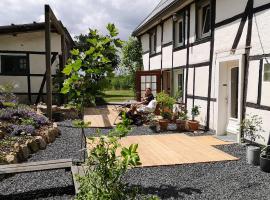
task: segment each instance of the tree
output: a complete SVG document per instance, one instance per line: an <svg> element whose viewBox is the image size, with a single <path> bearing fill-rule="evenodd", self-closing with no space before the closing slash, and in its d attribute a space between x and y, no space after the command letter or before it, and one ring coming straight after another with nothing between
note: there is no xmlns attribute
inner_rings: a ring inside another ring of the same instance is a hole
<svg viewBox="0 0 270 200"><path fill-rule="evenodd" d="M65 94L69 94L69 101L75 105L84 107L86 105L90 102L95 104L95 98L105 86L106 80L112 74L114 70L117 66L119 62L118 49L122 47L123 42L118 38L118 31L114 24L107 24L107 30L109 31L109 35L102 36L97 30L93 30L89 29L89 35L81 35L79 40L76 42L82 44L80 47L71 51L71 57L68 62L63 71L67 78L64 82L61 92Z"/></svg>
<svg viewBox="0 0 270 200"><path fill-rule="evenodd" d="M131 79L133 89L135 93L136 88L135 87L135 75L136 71L140 69L143 65L142 56L142 49L140 41L138 41L138 39L134 37L130 37L128 41L125 42L122 49L121 66L122 67L128 70L129 73L131 74L132 80Z"/></svg>

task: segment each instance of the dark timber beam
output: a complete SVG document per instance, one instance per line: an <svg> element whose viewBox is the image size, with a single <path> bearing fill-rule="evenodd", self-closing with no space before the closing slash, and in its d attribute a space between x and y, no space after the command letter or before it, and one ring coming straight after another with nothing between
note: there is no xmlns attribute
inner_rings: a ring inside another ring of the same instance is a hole
<svg viewBox="0 0 270 200"><path fill-rule="evenodd" d="M188 91L187 93L188 87L188 83L189 67L189 59L190 53L189 49L190 39L190 11L191 7L189 4L187 14L188 21L187 26L187 50L186 65L186 73L185 88L185 109L187 109L187 101Z"/></svg>
<svg viewBox="0 0 270 200"><path fill-rule="evenodd" d="M49 6L47 5L45 5L45 42L46 60L46 83L47 101L47 116L51 121L52 117L52 88L51 69L51 10Z"/></svg>

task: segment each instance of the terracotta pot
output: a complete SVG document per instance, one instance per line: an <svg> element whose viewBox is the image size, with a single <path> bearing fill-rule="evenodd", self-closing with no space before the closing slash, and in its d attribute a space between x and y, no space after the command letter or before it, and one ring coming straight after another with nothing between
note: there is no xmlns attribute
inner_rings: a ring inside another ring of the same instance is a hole
<svg viewBox="0 0 270 200"><path fill-rule="evenodd" d="M160 119L159 122L161 132L162 131L166 131L168 126L169 120L165 119Z"/></svg>
<svg viewBox="0 0 270 200"><path fill-rule="evenodd" d="M185 131L186 129L186 120L182 120L178 119L176 121L177 130L180 131Z"/></svg>
<svg viewBox="0 0 270 200"><path fill-rule="evenodd" d="M188 121L188 126L190 131L197 131L199 128L199 122L195 120L193 120L195 121L192 120Z"/></svg>

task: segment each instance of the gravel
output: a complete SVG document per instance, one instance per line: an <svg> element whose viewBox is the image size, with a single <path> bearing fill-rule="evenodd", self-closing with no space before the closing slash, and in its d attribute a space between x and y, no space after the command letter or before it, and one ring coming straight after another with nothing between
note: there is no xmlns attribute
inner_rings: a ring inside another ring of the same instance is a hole
<svg viewBox="0 0 270 200"><path fill-rule="evenodd" d="M145 195L156 195L163 199L243 199L247 200L252 199L269 199L270 195L270 174L261 172L259 168L246 164L245 157L245 147L237 144L232 145L216 146L219 149L240 158L240 161L230 161L210 163L203 163L171 166L140 168L136 168L128 171L122 180L131 185L140 187ZM74 198L74 188L70 171L60 170L50 170L52 171L25 173L19 174L13 176L7 177L0 182L0 199L70 199ZM71 127L71 122L67 121L59 124L62 134L55 142L51 144L43 151L39 151L30 158L29 161L36 161L56 159L69 158L80 159L81 139L80 130ZM134 127L130 135L154 134L148 127L142 126L140 127ZM95 135L96 129L89 127L86 131L86 135L91 136ZM103 134L107 134L110 129L100 129ZM193 136L202 135L202 133L185 133ZM172 134L177 133L174 131L170 131L161 134ZM212 133L203 133L206 135Z"/></svg>

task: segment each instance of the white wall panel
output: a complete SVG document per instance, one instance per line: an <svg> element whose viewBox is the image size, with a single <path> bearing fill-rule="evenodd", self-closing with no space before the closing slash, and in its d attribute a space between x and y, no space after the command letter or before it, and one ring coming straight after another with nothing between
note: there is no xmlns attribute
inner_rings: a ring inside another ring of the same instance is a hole
<svg viewBox="0 0 270 200"><path fill-rule="evenodd" d="M1 86L3 84L12 83L16 84L16 86L14 90L12 91L16 93L17 92L28 92L27 76L1 76L0 78L0 82Z"/></svg>
<svg viewBox="0 0 270 200"><path fill-rule="evenodd" d="M195 19L196 13L196 11L195 4L193 4L191 5L190 16L190 43L193 43L195 41L196 31L196 22L195 24L196 18Z"/></svg>
<svg viewBox="0 0 270 200"><path fill-rule="evenodd" d="M201 44L191 47L190 50L190 64L194 64L204 62L209 61L210 57L210 42L205 43Z"/></svg>
<svg viewBox="0 0 270 200"><path fill-rule="evenodd" d="M199 96L206 97L208 96L208 82L209 70L209 66L205 67L201 67L195 68L195 96Z"/></svg>
<svg viewBox="0 0 270 200"><path fill-rule="evenodd" d="M244 12L246 5L248 0L236 0L238 1L232 0L217 0L216 3L216 22L219 22Z"/></svg>
<svg viewBox="0 0 270 200"><path fill-rule="evenodd" d="M162 69L161 68L161 55L157 55L159 56L155 56L151 58L150 59L150 70Z"/></svg>
<svg viewBox="0 0 270 200"><path fill-rule="evenodd" d="M149 53L147 53L142 56L143 58L143 63L144 71L148 71L149 69Z"/></svg>
<svg viewBox="0 0 270 200"><path fill-rule="evenodd" d="M172 45L168 46L163 48L163 56L162 54L163 58L162 58L163 60L163 67L161 68L166 69L173 67L172 66Z"/></svg>
<svg viewBox="0 0 270 200"><path fill-rule="evenodd" d="M257 103L258 88L259 74L259 68L260 62L258 61L250 61L249 71L248 82L247 99L248 102Z"/></svg>
<svg viewBox="0 0 270 200"><path fill-rule="evenodd" d="M254 18L253 21L253 28L251 46L252 46L251 51L251 55L254 55L263 54L263 48L265 52L266 53L270 53L270 39L269 35L270 27L270 9L257 13L256 13ZM257 28L255 21L256 22L257 22L258 27ZM261 40L261 44L260 41L259 37L260 35Z"/></svg>
<svg viewBox="0 0 270 200"><path fill-rule="evenodd" d="M261 100L261 104L266 106L270 106L270 82L265 82L264 80L264 76L263 74L262 80L262 93ZM266 61L264 61L264 64L266 64ZM264 73L264 67L263 69L263 73Z"/></svg>
<svg viewBox="0 0 270 200"><path fill-rule="evenodd" d="M200 110L200 114L197 118L196 116L196 120L198 120L199 121L201 125L205 126L206 125L207 111L207 101L195 99L194 102L195 107L196 105L200 107L199 110ZM192 112L190 111L189 111L190 113Z"/></svg>
<svg viewBox="0 0 270 200"><path fill-rule="evenodd" d="M43 77L31 77L30 82L31 80L31 92L34 93L38 93L43 79ZM46 84L43 89L43 92L46 92Z"/></svg>
<svg viewBox="0 0 270 200"><path fill-rule="evenodd" d="M270 125L269 121L270 117L270 113L269 111L261 110L256 109L247 107L246 112L246 114L251 116L252 115L257 115L261 117L262 119L263 124L262 125L262 129L265 131L259 133L264 139L258 139L255 141L261 144L266 145L266 144L268 140L270 129Z"/></svg>
<svg viewBox="0 0 270 200"><path fill-rule="evenodd" d="M256 7L270 3L269 2L269 0L254 0L254 7Z"/></svg>
<svg viewBox="0 0 270 200"><path fill-rule="evenodd" d="M188 77L188 85L187 94L189 95L193 95L193 84L194 70L193 68L189 68Z"/></svg>
<svg viewBox="0 0 270 200"><path fill-rule="evenodd" d="M149 43L149 34L146 34L142 35L140 39L141 39L142 49L143 52L149 51L150 50Z"/></svg>
<svg viewBox="0 0 270 200"><path fill-rule="evenodd" d="M171 18L169 19L168 20L164 22L163 29L163 44L164 44L168 43L172 41L172 32L173 28L172 24L172 20Z"/></svg>
<svg viewBox="0 0 270 200"><path fill-rule="evenodd" d="M174 61L174 67L177 67L186 65L187 55L187 49L182 49L184 50L181 50L174 52L174 57L173 55Z"/></svg>
<svg viewBox="0 0 270 200"><path fill-rule="evenodd" d="M161 26L157 26L157 39L156 48L156 52L161 52L161 47L162 49L161 44L162 30Z"/></svg>

